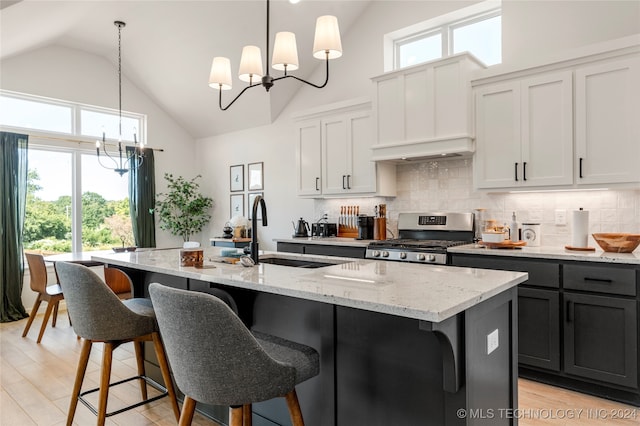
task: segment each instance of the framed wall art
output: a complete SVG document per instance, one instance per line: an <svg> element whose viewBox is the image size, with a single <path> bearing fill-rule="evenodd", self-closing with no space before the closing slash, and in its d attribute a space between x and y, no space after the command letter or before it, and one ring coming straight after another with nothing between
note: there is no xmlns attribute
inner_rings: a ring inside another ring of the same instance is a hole
<svg viewBox="0 0 640 426"><path fill-rule="evenodd" d="M234 165L230 167L230 191L235 192L244 191L244 165Z"/></svg>
<svg viewBox="0 0 640 426"><path fill-rule="evenodd" d="M248 190L253 191L264 190L264 183L263 162L259 162L255 163L248 163Z"/></svg>
<svg viewBox="0 0 640 426"><path fill-rule="evenodd" d="M244 194L230 194L230 218L233 218L235 216L244 216Z"/></svg>
<svg viewBox="0 0 640 426"><path fill-rule="evenodd" d="M255 193L248 193L247 196L247 201L248 219L251 220L251 218L254 201L257 195L263 196L263 192L257 192ZM258 209L257 216L257 220L262 220L261 211L260 207Z"/></svg>

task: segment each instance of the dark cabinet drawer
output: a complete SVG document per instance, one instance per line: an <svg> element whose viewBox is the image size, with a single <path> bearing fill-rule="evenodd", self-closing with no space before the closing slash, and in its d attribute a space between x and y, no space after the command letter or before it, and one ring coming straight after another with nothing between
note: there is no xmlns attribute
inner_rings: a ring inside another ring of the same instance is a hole
<svg viewBox="0 0 640 426"><path fill-rule="evenodd" d="M283 252L296 253L303 254L304 252L304 248L305 248L304 244L292 243L282 242L278 242L277 245L277 251L279 252Z"/></svg>
<svg viewBox="0 0 640 426"><path fill-rule="evenodd" d="M565 289L588 291L602 293L632 296L636 296L636 270L627 268L621 268L613 265L601 266L568 264L563 266L563 284Z"/></svg>
<svg viewBox="0 0 640 426"><path fill-rule="evenodd" d="M322 244L311 244L297 243L277 242L277 251L282 252L319 255L343 257L358 258L365 258L366 248L367 247L345 246Z"/></svg>
<svg viewBox="0 0 640 426"><path fill-rule="evenodd" d="M460 266L522 272L527 272L530 278L523 284L533 286L559 288L560 270L559 264L540 261L527 260L511 257L499 257L479 255L452 254L452 264L455 266Z"/></svg>

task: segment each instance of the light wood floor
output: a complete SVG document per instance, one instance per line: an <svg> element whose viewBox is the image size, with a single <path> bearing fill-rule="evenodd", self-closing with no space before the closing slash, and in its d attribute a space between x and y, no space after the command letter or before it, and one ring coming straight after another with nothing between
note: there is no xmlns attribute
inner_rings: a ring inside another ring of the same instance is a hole
<svg viewBox="0 0 640 426"><path fill-rule="evenodd" d="M27 337L21 337L26 320L0 324L0 426L64 425L81 345L69 324L65 311L61 310L56 328L47 327L41 345L35 342L43 316L38 314ZM640 409L630 406L526 380L519 379L519 409L513 414L518 418L520 426L640 426ZM176 425L168 400L164 398L151 404L108 418L107 425ZM135 358L131 344L118 348L114 353L112 380L127 378L136 374ZM136 381L111 388L108 411L124 405L123 401L134 401L140 396ZM95 344L90 359L83 390L98 386L102 349L102 344ZM74 425L95 425L95 416L80 403L76 413ZM197 414L193 425L215 425L217 424ZM614 415L625 415L628 419L613 419ZM504 413L492 413L497 419Z"/></svg>

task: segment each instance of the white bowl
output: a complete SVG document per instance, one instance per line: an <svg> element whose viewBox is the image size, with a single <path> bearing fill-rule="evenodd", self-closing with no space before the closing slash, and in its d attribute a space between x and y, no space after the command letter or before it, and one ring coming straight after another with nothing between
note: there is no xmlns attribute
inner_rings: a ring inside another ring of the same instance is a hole
<svg viewBox="0 0 640 426"><path fill-rule="evenodd" d="M506 233L504 232L483 232L482 235L482 239L484 242L493 243L499 243L504 241Z"/></svg>

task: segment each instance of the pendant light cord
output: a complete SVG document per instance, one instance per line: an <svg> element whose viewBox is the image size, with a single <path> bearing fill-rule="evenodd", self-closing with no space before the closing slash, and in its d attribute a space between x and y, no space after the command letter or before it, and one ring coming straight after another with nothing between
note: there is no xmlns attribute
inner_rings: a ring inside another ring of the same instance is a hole
<svg viewBox="0 0 640 426"><path fill-rule="evenodd" d="M123 140L122 139L122 84L121 61L121 30L124 25L124 22L117 22L118 30L118 74L119 96L119 141Z"/></svg>

